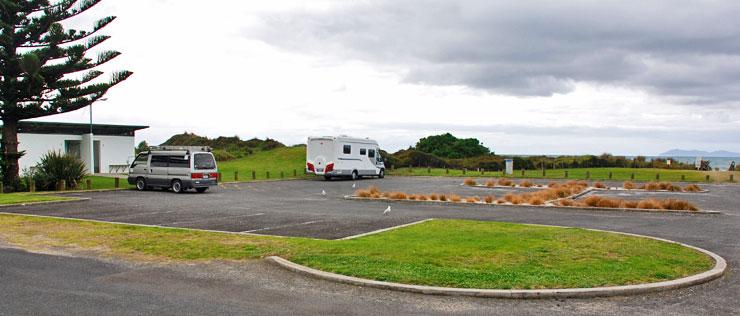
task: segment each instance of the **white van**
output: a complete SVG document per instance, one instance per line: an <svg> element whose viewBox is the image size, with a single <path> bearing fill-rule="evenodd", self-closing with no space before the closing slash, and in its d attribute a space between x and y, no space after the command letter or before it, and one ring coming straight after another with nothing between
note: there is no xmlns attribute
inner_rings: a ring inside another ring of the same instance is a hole
<svg viewBox="0 0 740 316"><path fill-rule="evenodd" d="M323 137L309 137L307 144L306 173L323 176L328 180L334 177L350 177L353 179L358 179L365 176L374 176L380 178L384 178L385 172L385 166L379 152L379 147L377 142L369 139L353 138L345 136L334 137L330 136Z"/></svg>
<svg viewBox="0 0 740 316"><path fill-rule="evenodd" d="M194 189L199 193L204 193L209 187L218 185L218 171L215 158L208 147L190 146L158 146L139 154L129 168L128 183L135 184L137 189L141 191L147 190L153 187L168 188L177 194L189 189Z"/></svg>

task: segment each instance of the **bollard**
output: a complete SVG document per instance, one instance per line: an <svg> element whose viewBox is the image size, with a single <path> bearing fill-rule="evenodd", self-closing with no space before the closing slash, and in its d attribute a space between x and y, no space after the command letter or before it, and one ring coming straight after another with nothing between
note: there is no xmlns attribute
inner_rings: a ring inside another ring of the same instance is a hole
<svg viewBox="0 0 740 316"><path fill-rule="evenodd" d="M293 177L297 177L297 171L295 168L293 171Z"/></svg>
<svg viewBox="0 0 740 316"><path fill-rule="evenodd" d="M524 176L525 174L525 169L521 169L521 176Z"/></svg>
<svg viewBox="0 0 740 316"><path fill-rule="evenodd" d="M590 171L586 171L586 179L590 179Z"/></svg>
<svg viewBox="0 0 740 316"><path fill-rule="evenodd" d="M462 173L464 176L466 173L466 168L463 168Z"/></svg>
<svg viewBox="0 0 740 316"><path fill-rule="evenodd" d="M239 181L239 173L237 169L235 172L234 170L234 181Z"/></svg>
<svg viewBox="0 0 740 316"><path fill-rule="evenodd" d="M280 178L283 179L284 177L284 171L280 171Z"/></svg>
<svg viewBox="0 0 740 316"><path fill-rule="evenodd" d="M428 174L431 174L431 168L429 167L427 168Z"/></svg>
<svg viewBox="0 0 740 316"><path fill-rule="evenodd" d="M90 179L86 179L86 189L88 190L92 190L92 180Z"/></svg>
<svg viewBox="0 0 740 316"><path fill-rule="evenodd" d="M546 169L543 168L542 171L542 177L546 177Z"/></svg>
<svg viewBox="0 0 740 316"><path fill-rule="evenodd" d="M255 180L256 180L256 171L252 170L252 179Z"/></svg>
<svg viewBox="0 0 740 316"><path fill-rule="evenodd" d="M656 173L656 178L654 179L659 180L660 180L660 174L658 173Z"/></svg>
<svg viewBox="0 0 740 316"><path fill-rule="evenodd" d="M66 180L63 179L59 181L58 186L58 191L65 191L66 187Z"/></svg>
<svg viewBox="0 0 740 316"><path fill-rule="evenodd" d="M710 176L708 175L707 174L705 178L706 180L704 181L709 182L710 180Z"/></svg>
<svg viewBox="0 0 740 316"><path fill-rule="evenodd" d="M609 180L611 180L613 176L612 172L610 170L609 175Z"/></svg>
<svg viewBox="0 0 740 316"><path fill-rule="evenodd" d="M568 176L569 172L570 171L566 170L565 171L564 179L565 177L567 180Z"/></svg>
<svg viewBox="0 0 740 316"><path fill-rule="evenodd" d="M730 182L734 182L734 174L730 174L729 176L729 180Z"/></svg>
<svg viewBox="0 0 740 316"><path fill-rule="evenodd" d="M635 179L635 174L633 173L631 173L631 175L630 179L633 180Z"/></svg>
<svg viewBox="0 0 740 316"><path fill-rule="evenodd" d="M447 168L445 168L445 173L448 174L449 174L449 169Z"/></svg>
<svg viewBox="0 0 740 316"><path fill-rule="evenodd" d="M685 181L685 175L681 175L681 181Z"/></svg>
<svg viewBox="0 0 740 316"><path fill-rule="evenodd" d="M33 193L34 192L36 191L35 182L33 178L31 177L30 176L28 181L29 185L29 192Z"/></svg>
<svg viewBox="0 0 740 316"><path fill-rule="evenodd" d="M270 172L268 171L266 171L266 179L270 179Z"/></svg>
<svg viewBox="0 0 740 316"><path fill-rule="evenodd" d="M116 178L118 177L114 178L114 186L116 189L120 188L120 178Z"/></svg>

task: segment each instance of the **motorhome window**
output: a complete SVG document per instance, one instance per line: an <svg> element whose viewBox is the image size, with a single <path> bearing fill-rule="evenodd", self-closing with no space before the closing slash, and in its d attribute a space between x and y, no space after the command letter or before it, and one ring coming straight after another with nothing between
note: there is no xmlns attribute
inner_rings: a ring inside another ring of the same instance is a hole
<svg viewBox="0 0 740 316"><path fill-rule="evenodd" d="M370 149L368 153L368 157L370 158L374 158L375 156L375 151L374 149Z"/></svg>
<svg viewBox="0 0 740 316"><path fill-rule="evenodd" d="M173 155L169 156L169 165L170 167L179 168L190 168L190 161L188 156L179 155L177 156Z"/></svg>
<svg viewBox="0 0 740 316"><path fill-rule="evenodd" d="M131 168L133 168L138 165L146 165L149 155L147 154L142 153L138 155L134 161L131 166Z"/></svg>
<svg viewBox="0 0 740 316"><path fill-rule="evenodd" d="M346 154L351 154L351 145L344 145L343 148L343 153Z"/></svg>
<svg viewBox="0 0 740 316"><path fill-rule="evenodd" d="M216 164L214 159L212 155L210 154L205 153L201 154L195 154L194 157L194 168L197 170L210 169L214 169L216 168Z"/></svg>
<svg viewBox="0 0 740 316"><path fill-rule="evenodd" d="M151 159L151 167L167 167L168 165L168 156L160 155L153 155Z"/></svg>
<svg viewBox="0 0 740 316"><path fill-rule="evenodd" d="M361 148L360 150L360 154L361 156L365 156L366 154L366 150L365 148Z"/></svg>

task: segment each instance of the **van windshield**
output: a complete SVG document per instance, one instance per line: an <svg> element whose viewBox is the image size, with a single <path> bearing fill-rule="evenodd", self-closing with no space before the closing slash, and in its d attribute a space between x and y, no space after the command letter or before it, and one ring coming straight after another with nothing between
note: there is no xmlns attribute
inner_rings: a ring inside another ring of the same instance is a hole
<svg viewBox="0 0 740 316"><path fill-rule="evenodd" d="M215 160L214 160L212 155L210 154L195 154L194 157L194 167L196 170L211 169L215 169L216 167Z"/></svg>

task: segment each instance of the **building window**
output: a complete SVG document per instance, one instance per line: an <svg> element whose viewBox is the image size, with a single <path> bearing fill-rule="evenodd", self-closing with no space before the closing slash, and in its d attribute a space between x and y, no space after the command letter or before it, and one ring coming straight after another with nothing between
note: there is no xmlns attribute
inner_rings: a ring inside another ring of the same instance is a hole
<svg viewBox="0 0 740 316"><path fill-rule="evenodd" d="M360 150L360 154L361 156L365 156L366 154L366 150L365 148L361 148Z"/></svg>
<svg viewBox="0 0 740 316"><path fill-rule="evenodd" d="M71 156L78 158L81 158L81 141L77 140L65 140L64 145L65 143L65 154Z"/></svg>
<svg viewBox="0 0 740 316"><path fill-rule="evenodd" d="M344 145L343 148L343 153L345 154L349 154L347 155L351 154L351 145Z"/></svg>
<svg viewBox="0 0 740 316"><path fill-rule="evenodd" d="M374 158L375 156L375 151L374 149L370 149L368 153L368 157L370 158Z"/></svg>

